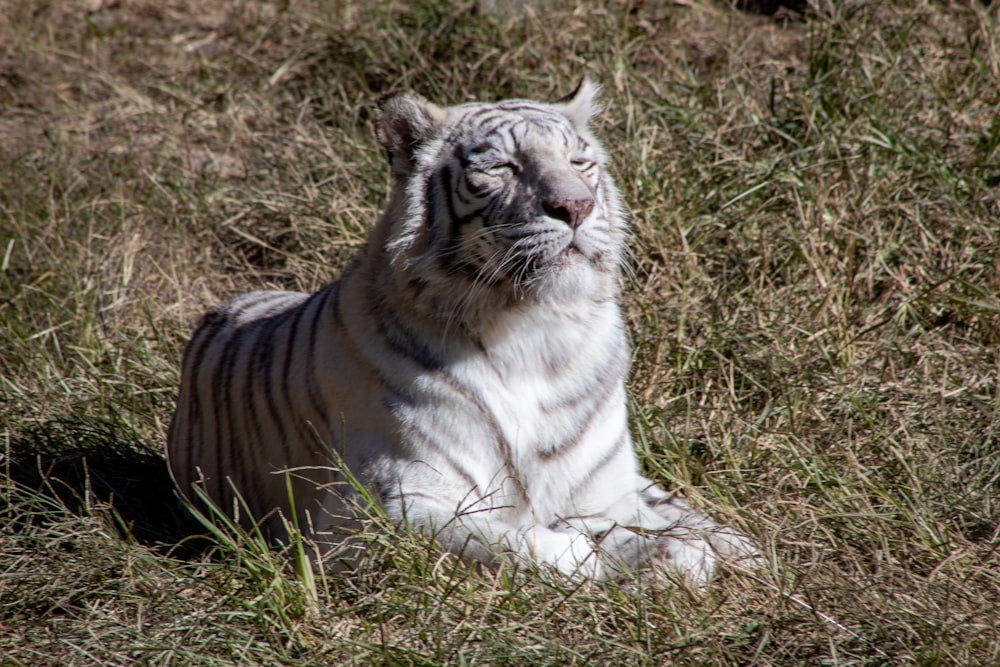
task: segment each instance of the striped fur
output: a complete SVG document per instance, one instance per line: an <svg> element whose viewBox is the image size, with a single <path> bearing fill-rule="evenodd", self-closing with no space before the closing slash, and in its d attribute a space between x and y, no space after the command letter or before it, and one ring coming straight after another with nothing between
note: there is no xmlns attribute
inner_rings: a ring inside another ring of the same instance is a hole
<svg viewBox="0 0 1000 667"><path fill-rule="evenodd" d="M291 509L286 484L291 479L298 522L321 544L336 544L349 529L358 495L339 472L342 464L382 503L392 518L433 535L447 549L490 564L504 558L542 563L567 574L606 579L652 562L672 567L700 582L711 575L717 555L749 553L747 542L640 477L627 428L625 381L629 355L617 298L626 225L617 190L605 169L605 154L589 128L597 88L585 81L571 98L554 105L522 100L441 108L407 92L382 98L377 131L395 177L390 199L365 248L340 279L315 294L255 291L206 313L186 350L178 405L169 431L169 464L183 494L199 483L210 498L245 522L259 521L279 540Z"/></svg>

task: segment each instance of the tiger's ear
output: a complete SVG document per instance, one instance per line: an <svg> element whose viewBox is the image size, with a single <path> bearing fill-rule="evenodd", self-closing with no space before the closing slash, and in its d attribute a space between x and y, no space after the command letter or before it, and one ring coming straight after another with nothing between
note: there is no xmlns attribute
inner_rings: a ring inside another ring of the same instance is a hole
<svg viewBox="0 0 1000 667"><path fill-rule="evenodd" d="M420 146L434 135L444 120L445 114L444 110L414 93L406 91L393 91L379 97L376 130L378 139L385 150L393 173L400 176L406 176L411 172L415 154Z"/></svg>
<svg viewBox="0 0 1000 667"><path fill-rule="evenodd" d="M561 112L569 119L574 126L580 129L588 128L590 119L601 110L598 100L600 86L584 76L580 81L574 91L556 103L561 107Z"/></svg>

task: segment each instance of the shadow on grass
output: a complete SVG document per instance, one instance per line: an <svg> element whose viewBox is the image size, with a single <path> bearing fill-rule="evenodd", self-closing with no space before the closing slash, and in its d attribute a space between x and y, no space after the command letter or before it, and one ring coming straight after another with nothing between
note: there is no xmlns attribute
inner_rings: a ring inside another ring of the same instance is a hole
<svg viewBox="0 0 1000 667"><path fill-rule="evenodd" d="M205 531L178 501L165 458L134 437L127 428L113 422L69 420L50 421L14 436L6 453L0 450L0 462L5 454L10 458L4 463L0 463L0 478L6 476L22 493L18 497L39 497L53 500L70 512L84 515L94 503L111 506L122 537L183 557L194 557L208 546L208 539L196 539ZM0 495L0 514L9 514L15 522L20 514L12 507L9 495ZM44 520L44 515L32 514L34 521Z"/></svg>

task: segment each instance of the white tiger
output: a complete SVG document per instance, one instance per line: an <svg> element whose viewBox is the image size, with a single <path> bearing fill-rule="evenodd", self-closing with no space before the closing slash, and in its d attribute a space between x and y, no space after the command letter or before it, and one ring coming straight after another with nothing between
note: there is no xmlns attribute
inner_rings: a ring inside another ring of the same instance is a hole
<svg viewBox="0 0 1000 667"><path fill-rule="evenodd" d="M339 279L313 295L273 291L246 294L205 314L186 350L178 405L168 433L169 464L181 491L190 496L195 482L220 506L262 522L279 540L291 509L286 478L290 476L297 522L319 543L336 544L350 524L358 494L337 470L344 464L394 520L430 534L447 550L493 565L505 559L545 564L566 575L608 580L647 565L662 565L702 583L711 576L718 556L751 555L750 543L639 475L627 425L625 381L630 354L617 300L626 223L618 191L605 169L606 156L588 124L596 108L597 86L585 80L571 96L556 104L519 100L440 107L406 91L381 98L377 130L395 178L388 204L362 252Z"/></svg>

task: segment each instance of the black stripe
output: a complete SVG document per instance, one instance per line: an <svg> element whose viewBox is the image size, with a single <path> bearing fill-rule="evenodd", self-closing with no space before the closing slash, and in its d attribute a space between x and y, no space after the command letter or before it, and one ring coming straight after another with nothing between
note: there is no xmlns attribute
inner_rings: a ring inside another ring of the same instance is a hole
<svg viewBox="0 0 1000 667"><path fill-rule="evenodd" d="M623 428L622 433L609 450L592 466L590 470L575 486L573 492L569 495L574 496L577 491L591 483L596 474L601 470L617 456L620 454L621 450L627 446L629 440L627 428Z"/></svg>
<svg viewBox="0 0 1000 667"><path fill-rule="evenodd" d="M509 151L517 146L518 140L513 134L514 129L518 124L524 122L521 118L506 116L497 116L482 124L477 130L477 134L501 141L503 145L502 149ZM508 142L504 139L509 139L512 145L508 145Z"/></svg>
<svg viewBox="0 0 1000 667"><path fill-rule="evenodd" d="M481 216L485 227L492 227L498 224L500 217L496 215L506 204L506 187L503 191L499 192L489 199L486 205L480 210L486 212Z"/></svg>
<svg viewBox="0 0 1000 667"><path fill-rule="evenodd" d="M429 434L411 422L407 425L404 437L411 440L418 441L420 445L434 452L452 468L463 480L468 486L468 493L474 493L481 494L482 492L473 475L458 461L449 455L447 448L437 441ZM428 463L422 462L427 465L433 469Z"/></svg>
<svg viewBox="0 0 1000 667"><path fill-rule="evenodd" d="M488 407L479 395L472 389L463 385L459 380L445 371L441 370L433 374L434 379L439 380L476 408L485 422L493 432L496 444L509 477L517 483L517 487L525 501L529 500L528 492L513 463L512 447L504 434L495 414Z"/></svg>
<svg viewBox="0 0 1000 667"><path fill-rule="evenodd" d="M248 465L248 458L261 451L265 445L254 399L259 379L254 362L254 351L262 339L268 320L255 319L239 328L233 346L236 350L232 362L225 389L229 400L230 430L226 444L230 460L220 477L227 480L227 491L230 495L230 500L236 500L237 494L253 509L253 499L261 496L261 485L253 465ZM246 526L253 517L244 517L247 511L240 503L241 522ZM244 385L239 386L237 379Z"/></svg>
<svg viewBox="0 0 1000 667"><path fill-rule="evenodd" d="M261 417L257 410L257 393L262 392L273 426L272 430L281 448L285 465L292 464L287 455L288 447L286 431L282 427L281 418L275 400L271 369L274 364L276 332L288 319L286 311L270 316L256 332L256 340L247 363L248 368L246 382L244 411L251 422L258 447L243 447L254 460L252 479L247 480L244 475L242 483L252 491L248 500L261 500L265 497L261 485L261 476L268 474L267 466L268 460L267 452L275 443L265 439ZM264 512L272 508L257 507L255 502L250 503L256 512Z"/></svg>
<svg viewBox="0 0 1000 667"><path fill-rule="evenodd" d="M606 393L592 404L585 414L585 418L574 434L556 445L538 453L540 459L547 462L557 457L561 457L577 448L584 440L586 435L595 421L607 408L613 398L617 398L617 391L613 390Z"/></svg>
<svg viewBox="0 0 1000 667"><path fill-rule="evenodd" d="M621 381L627 372L628 366L627 351L624 345L616 344L614 352L607 356L604 365L586 381L581 383L581 389L577 392L559 398L551 402L543 402L540 407L544 414L549 415L561 410L576 408L587 399L603 391L614 391L610 386ZM561 368L545 368L550 377L563 375L567 372Z"/></svg>
<svg viewBox="0 0 1000 667"><path fill-rule="evenodd" d="M470 206L483 199L483 194L491 189L487 186L480 187L473 184L469 178L470 169L462 168L456 174L448 164L447 169L451 179L449 183L450 189L450 194L460 202L464 206ZM457 215L453 203L449 208L453 215ZM463 216L467 218L470 216Z"/></svg>
<svg viewBox="0 0 1000 667"><path fill-rule="evenodd" d="M453 155L459 162L464 171L466 169L473 163L468 157L473 153L485 152L491 149L492 145L488 141L484 141L474 147L466 149L463 145L459 144L454 147ZM489 146L489 148L483 149L483 146Z"/></svg>
<svg viewBox="0 0 1000 667"><path fill-rule="evenodd" d="M509 137L514 146L505 147L509 150L515 149L518 142L524 138L530 128L537 128L540 124L537 119L528 120L527 118L519 117L512 120L508 127L503 127L505 138ZM500 126L496 129L499 133Z"/></svg>
<svg viewBox="0 0 1000 667"><path fill-rule="evenodd" d="M451 223L449 230L448 248L453 252L457 252L456 243L460 236L460 228L463 222L459 217L455 208L454 195L455 175L451 165L446 165L440 170L441 177L438 182L440 187L444 190L444 198L447 211L448 219Z"/></svg>
<svg viewBox="0 0 1000 667"><path fill-rule="evenodd" d="M334 318L335 331L360 365L364 366L380 385L386 388L388 395L384 398L383 403L387 407L391 405L402 405L413 406L416 402L412 396L405 390L393 385L389 380L357 345L346 324L341 311L341 301L338 289L334 294L334 302L331 310Z"/></svg>
<svg viewBox="0 0 1000 667"><path fill-rule="evenodd" d="M224 510L229 511L226 500L228 497L227 486L224 482L228 451L234 428L234 423L230 408L229 392L235 367L234 361L240 346L239 341L242 335L242 330L231 330L223 343L224 347L222 362L217 364L211 385L213 409L215 417L215 469L212 481L215 485L215 492L212 497Z"/></svg>
<svg viewBox="0 0 1000 667"><path fill-rule="evenodd" d="M488 186L479 186L472 183L469 179L467 173L463 173L462 184L465 188L454 188L453 192L455 197L465 206L472 206L475 202L487 199L484 195L489 193L490 189ZM488 205L488 203L479 207L476 213L466 216L466 222L477 213ZM461 191L465 189L465 194Z"/></svg>
<svg viewBox="0 0 1000 667"><path fill-rule="evenodd" d="M300 348L296 343L301 322L311 300L316 297L313 295L296 307L295 312L288 324L288 330L285 336L286 349L281 370L280 392L283 402L290 412L290 417L293 423L290 427L295 430L299 444L308 442L309 435L305 432L304 420L300 412L295 408L296 398L293 394L290 378L291 370L293 366L295 353ZM287 430L283 429L283 436L281 440L282 456L285 461L292 462L292 449L287 436Z"/></svg>
<svg viewBox="0 0 1000 667"><path fill-rule="evenodd" d="M407 286L413 293L414 291L416 297L420 296L422 292L430 286L430 282L424 278L419 276L409 276L407 280Z"/></svg>
<svg viewBox="0 0 1000 667"><path fill-rule="evenodd" d="M200 414L199 387L199 379L207 351L216 341L220 333L228 327L228 322L225 316L215 311L211 311L203 316L202 320L188 345L185 357L190 357L189 365L185 370L185 375L192 383L192 396L196 398L192 403L192 411ZM196 415L191 416L197 420Z"/></svg>
<svg viewBox="0 0 1000 667"><path fill-rule="evenodd" d="M240 399L233 408L238 424L230 433L231 451L232 456L231 467L227 472L237 493L249 504L255 498L263 497L260 481L256 479L259 469L254 465L248 465L248 458L255 458L262 448L261 425L254 404L258 381L255 364L255 359L259 346L266 341L262 325L254 321L243 336L251 343L247 358L243 359L242 393L234 386L226 386L231 399ZM238 354L233 365L238 367L243 354ZM251 422L250 428L246 428L247 419ZM244 432L237 436L236 430Z"/></svg>
<svg viewBox="0 0 1000 667"><path fill-rule="evenodd" d="M425 182L424 195L423 219L424 227L430 233L429 244L433 246L437 233L437 192L436 185L437 181L440 177L439 172L435 171L428 175Z"/></svg>
<svg viewBox="0 0 1000 667"><path fill-rule="evenodd" d="M211 385L213 412L215 419L215 468L213 481L216 491L212 498L226 513L231 513L232 488L227 481L231 474L236 472L236 432L240 405L232 405L236 395L232 387L238 360L244 345L254 332L254 321L237 326L236 322L242 314L274 297L272 293L246 294L223 307L226 320L227 335L219 342L223 346L222 361L216 367ZM241 470L245 476L247 471Z"/></svg>
<svg viewBox="0 0 1000 667"><path fill-rule="evenodd" d="M539 408L546 416L551 416L559 412L579 410L584 403L593 397L599 395L606 396L614 392L616 385L622 381L620 375L598 374L586 382L582 390L578 392L569 394L554 401L542 403Z"/></svg>
<svg viewBox="0 0 1000 667"><path fill-rule="evenodd" d="M385 346L396 355L407 358L427 370L436 370L444 367L444 361L422 340L420 336L408 328L396 315L384 298L376 292L374 283L370 283L369 288L369 302L373 309L374 320L376 331ZM393 326L391 332L388 326L390 321Z"/></svg>
<svg viewBox="0 0 1000 667"><path fill-rule="evenodd" d="M186 482L185 486L190 486L195 477L192 464L192 448L198 443L204 443L204 436L200 434L196 440L193 432L196 426L203 429L201 402L199 390L199 378L206 351L226 323L225 318L213 310L203 316L199 325L186 348L182 364L182 373L183 383L181 395L187 397L187 422L180 421L183 431L171 434L173 444L172 449L177 453L184 453L182 458L171 457L171 466L175 476L183 475ZM189 494L189 488L184 488L185 494Z"/></svg>
<svg viewBox="0 0 1000 667"><path fill-rule="evenodd" d="M484 421L493 433L498 447L510 476L518 482L518 486L523 496L527 499L527 491L515 471L512 462L512 448L505 436L496 417L476 393L463 385L455 378L443 370L444 363L427 348L426 344L416 339L415 334L406 330L375 292L375 288L372 283L369 301L375 306L373 313L376 329L385 346L396 355L410 360L418 365L473 406L482 416ZM398 389L373 366L373 371L382 383L393 392L396 398L404 405L413 405L413 399L404 391ZM387 331L383 324L391 319L396 321L396 333L402 333L406 339L402 342ZM337 322L349 337L338 309ZM366 356L354 347L355 355L361 360L366 360ZM393 403L391 398L385 403L389 408Z"/></svg>
<svg viewBox="0 0 1000 667"><path fill-rule="evenodd" d="M456 143L460 135L466 132L476 124L484 124L498 118L503 118L504 114L494 105L484 105L468 111L459 119L455 123L454 128L450 134L445 138L445 145Z"/></svg>
<svg viewBox="0 0 1000 667"><path fill-rule="evenodd" d="M317 416L322 419L322 426L328 426L328 414L320 391L317 385L315 360L316 356L316 343L321 321L322 308L333 287L331 285L307 301L302 307L311 310L311 320L307 323L309 327L309 335L306 352L306 366L305 371L306 389L312 408ZM308 313L302 317L309 317Z"/></svg>
<svg viewBox="0 0 1000 667"><path fill-rule="evenodd" d="M496 108L509 112L520 112L529 111L536 112L541 115L557 118L562 118L557 113L537 103L525 100L510 100L495 104Z"/></svg>
<svg viewBox="0 0 1000 667"><path fill-rule="evenodd" d="M275 425L278 437L277 444L281 461L293 462L290 429L296 432L298 441L304 440L302 433L296 428L299 422L298 411L290 394L289 369L293 359L295 329L304 312L305 301L295 307L294 312L286 311L268 334L270 339L269 354L261 369L263 376L265 398L270 416ZM279 345L286 346L279 353Z"/></svg>
<svg viewBox="0 0 1000 667"><path fill-rule="evenodd" d="M475 212L470 216L463 217L458 215L455 209L453 183L454 174L450 166L446 165L442 170L442 187L446 189L444 198L448 209L448 217L450 224L448 230L448 237L439 252L438 261L441 268L444 272L453 275L462 276L474 282L479 280L482 267L474 265L466 258L461 255L462 227L475 217Z"/></svg>

